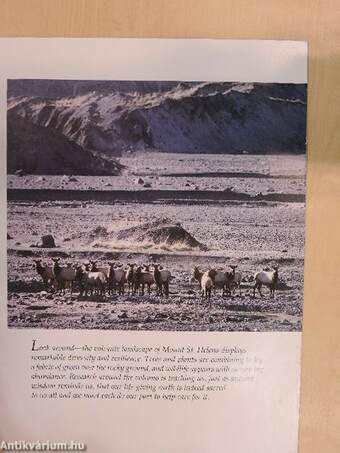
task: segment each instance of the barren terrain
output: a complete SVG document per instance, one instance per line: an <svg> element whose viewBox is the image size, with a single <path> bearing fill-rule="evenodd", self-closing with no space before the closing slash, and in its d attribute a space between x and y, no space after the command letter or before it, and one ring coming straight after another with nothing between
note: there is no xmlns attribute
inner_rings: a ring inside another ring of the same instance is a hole
<svg viewBox="0 0 340 453"><path fill-rule="evenodd" d="M8 323L9 327L170 330L253 331L292 331L301 329L303 277L304 220L304 186L305 156L297 156L199 155L145 153L120 159L127 169L123 175L114 177L86 177L66 178L62 176L8 176ZM83 262L93 258L102 263L117 261L125 265L129 262L142 263L158 263L171 270L174 278L171 282L169 299L157 296L154 289L150 295L139 296L130 294L99 297L80 298L76 287L74 295L62 295L45 290L34 268L33 258L42 257L45 263L51 263L52 256L60 256L63 262ZM184 244L153 243L149 241L117 240L117 231L159 219L166 219L178 223L198 241L208 247L206 251L193 249ZM216 289L210 305L201 299L198 283L192 281L192 269L195 264L203 270L213 267L220 268L231 263L236 263L243 276L242 292L222 297ZM253 297L253 276L255 272L279 264L280 283L275 299L270 299L268 289L264 289L265 298ZM43 249L39 247L41 235L51 233L56 241L56 249ZM152 195L134 200L128 193L146 192ZM281 195L280 201L257 197L266 194ZM48 200L36 195L37 188L42 195L50 189L53 196ZM248 197L241 201L239 194L244 194ZM182 194L189 190L189 199ZM145 189L144 182L150 182L150 186Z"/></svg>

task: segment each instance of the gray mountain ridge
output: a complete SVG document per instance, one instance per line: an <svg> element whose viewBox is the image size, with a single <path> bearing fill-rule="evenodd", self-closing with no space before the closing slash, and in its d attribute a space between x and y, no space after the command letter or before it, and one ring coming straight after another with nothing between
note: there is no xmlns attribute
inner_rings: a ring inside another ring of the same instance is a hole
<svg viewBox="0 0 340 453"><path fill-rule="evenodd" d="M233 153L260 154L304 153L306 146L306 84L292 84L217 82L156 82L104 81L69 81L9 80L8 85L8 114L14 114L29 123L56 132L95 156L121 156L127 153L150 150L155 151L182 153L212 153L229 154Z"/></svg>

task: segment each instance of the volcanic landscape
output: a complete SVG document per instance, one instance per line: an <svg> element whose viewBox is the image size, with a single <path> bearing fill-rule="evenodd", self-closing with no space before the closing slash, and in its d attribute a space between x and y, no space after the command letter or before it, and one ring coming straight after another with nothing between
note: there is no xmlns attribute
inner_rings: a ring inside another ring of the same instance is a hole
<svg viewBox="0 0 340 453"><path fill-rule="evenodd" d="M305 186L306 155L296 149L304 144L300 136L293 153L259 151L263 141L254 137L248 147L235 135L230 135L234 148L231 153L219 152L219 141L214 139L214 153L197 148L197 135L191 129L180 153L178 137L174 149L163 150L161 133L155 134L155 128L162 128L161 101L147 91L139 95L138 115L134 124L127 122L137 136L127 132L125 126L115 130L114 134L120 134L121 154L107 149L108 137L97 128L112 128L112 124L101 120L107 114L107 99L104 112L95 111L96 135L77 122L82 132L73 131L77 138L70 136L70 114L58 123L53 112L56 105L76 105L75 98L69 95L63 99L58 90L49 101L35 95L23 97L20 91L9 101L9 114L14 122L22 127L26 137L11 136L9 153L10 167L8 171L8 326L12 328L161 330L186 331L300 331L302 324L304 241ZM45 287L35 268L34 259L41 258L43 263L50 265L52 257L59 257L64 265L96 260L101 266L113 261L125 268L128 263L161 265L172 273L169 298L157 295L154 286L150 294L141 295L130 293L125 287L125 294L80 296L77 285L72 296L67 289L66 294ZM242 274L241 290L222 296L219 290L214 291L210 303L202 299L198 281L193 281L193 269L196 265L202 272L212 268L221 269L233 263ZM254 273L279 265L279 284L274 298L270 298L268 288L263 288L264 298L253 297ZM160 89L159 99L169 93L164 110L168 116L173 104L180 101L171 83ZM193 86L181 85L178 90L186 99L205 96L206 84L193 93ZM34 162L44 150L46 136L51 156L34 169ZM165 232L171 228L182 233L175 237L152 234L159 224ZM86 165L78 173L72 157L86 153ZM53 235L55 248L42 247L41 236ZM283 99L274 97L274 109L282 120ZM238 87L230 92L238 97L248 96L251 89ZM300 109L304 100L288 100L288 110ZM229 121L246 124L246 113L239 112ZM149 104L148 113L143 116L140 105L143 95ZM63 156L59 154L62 146L67 148L66 171L62 171ZM100 133L102 149L87 145L90 139L98 141ZM164 147L170 146L169 133L163 131ZM188 122L195 122L195 113L191 104ZM30 145L28 139L39 135L39 144ZM204 112L201 104L195 107L203 120ZM207 111L211 108L210 99L204 103ZM127 95L120 94L120 102L126 102ZM196 136L189 147L190 133ZM215 101L222 104L220 91ZM92 114L95 94L91 93ZM132 98L135 109L137 95L133 94ZM152 108L157 108L157 115L152 117ZM85 94L77 93L84 103ZM51 159L58 168L54 173ZM294 129L289 140L297 135ZM232 108L238 105L234 98Z"/></svg>

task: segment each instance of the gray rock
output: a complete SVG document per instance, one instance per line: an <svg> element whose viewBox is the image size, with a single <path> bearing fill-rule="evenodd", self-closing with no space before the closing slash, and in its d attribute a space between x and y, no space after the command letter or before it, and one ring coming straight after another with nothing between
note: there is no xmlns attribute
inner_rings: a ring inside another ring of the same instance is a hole
<svg viewBox="0 0 340 453"><path fill-rule="evenodd" d="M56 247L54 238L53 237L51 234L49 234L41 237L41 241L42 241L41 247L46 248L54 248Z"/></svg>

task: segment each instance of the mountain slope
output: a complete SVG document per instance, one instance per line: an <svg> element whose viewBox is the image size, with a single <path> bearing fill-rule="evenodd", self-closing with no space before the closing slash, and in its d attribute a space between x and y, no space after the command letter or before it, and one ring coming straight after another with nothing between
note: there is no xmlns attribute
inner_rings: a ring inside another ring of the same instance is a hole
<svg viewBox="0 0 340 453"><path fill-rule="evenodd" d="M166 91L155 91L145 92L147 82L143 82L143 92L122 92L106 90L92 91L76 96L56 98L19 97L9 98L8 109L25 118L33 123L59 132L85 149L97 151L111 155L120 155L125 152L152 149L169 152L214 153L298 153L305 152L306 133L306 85L283 84L217 83L180 83Z"/></svg>
<svg viewBox="0 0 340 453"><path fill-rule="evenodd" d="M57 131L36 125L10 111L7 116L7 174L13 173L17 170L22 169L25 173L36 174L50 174L99 175L115 175L120 173L121 165L114 161L107 160L100 156L97 156L71 141Z"/></svg>

